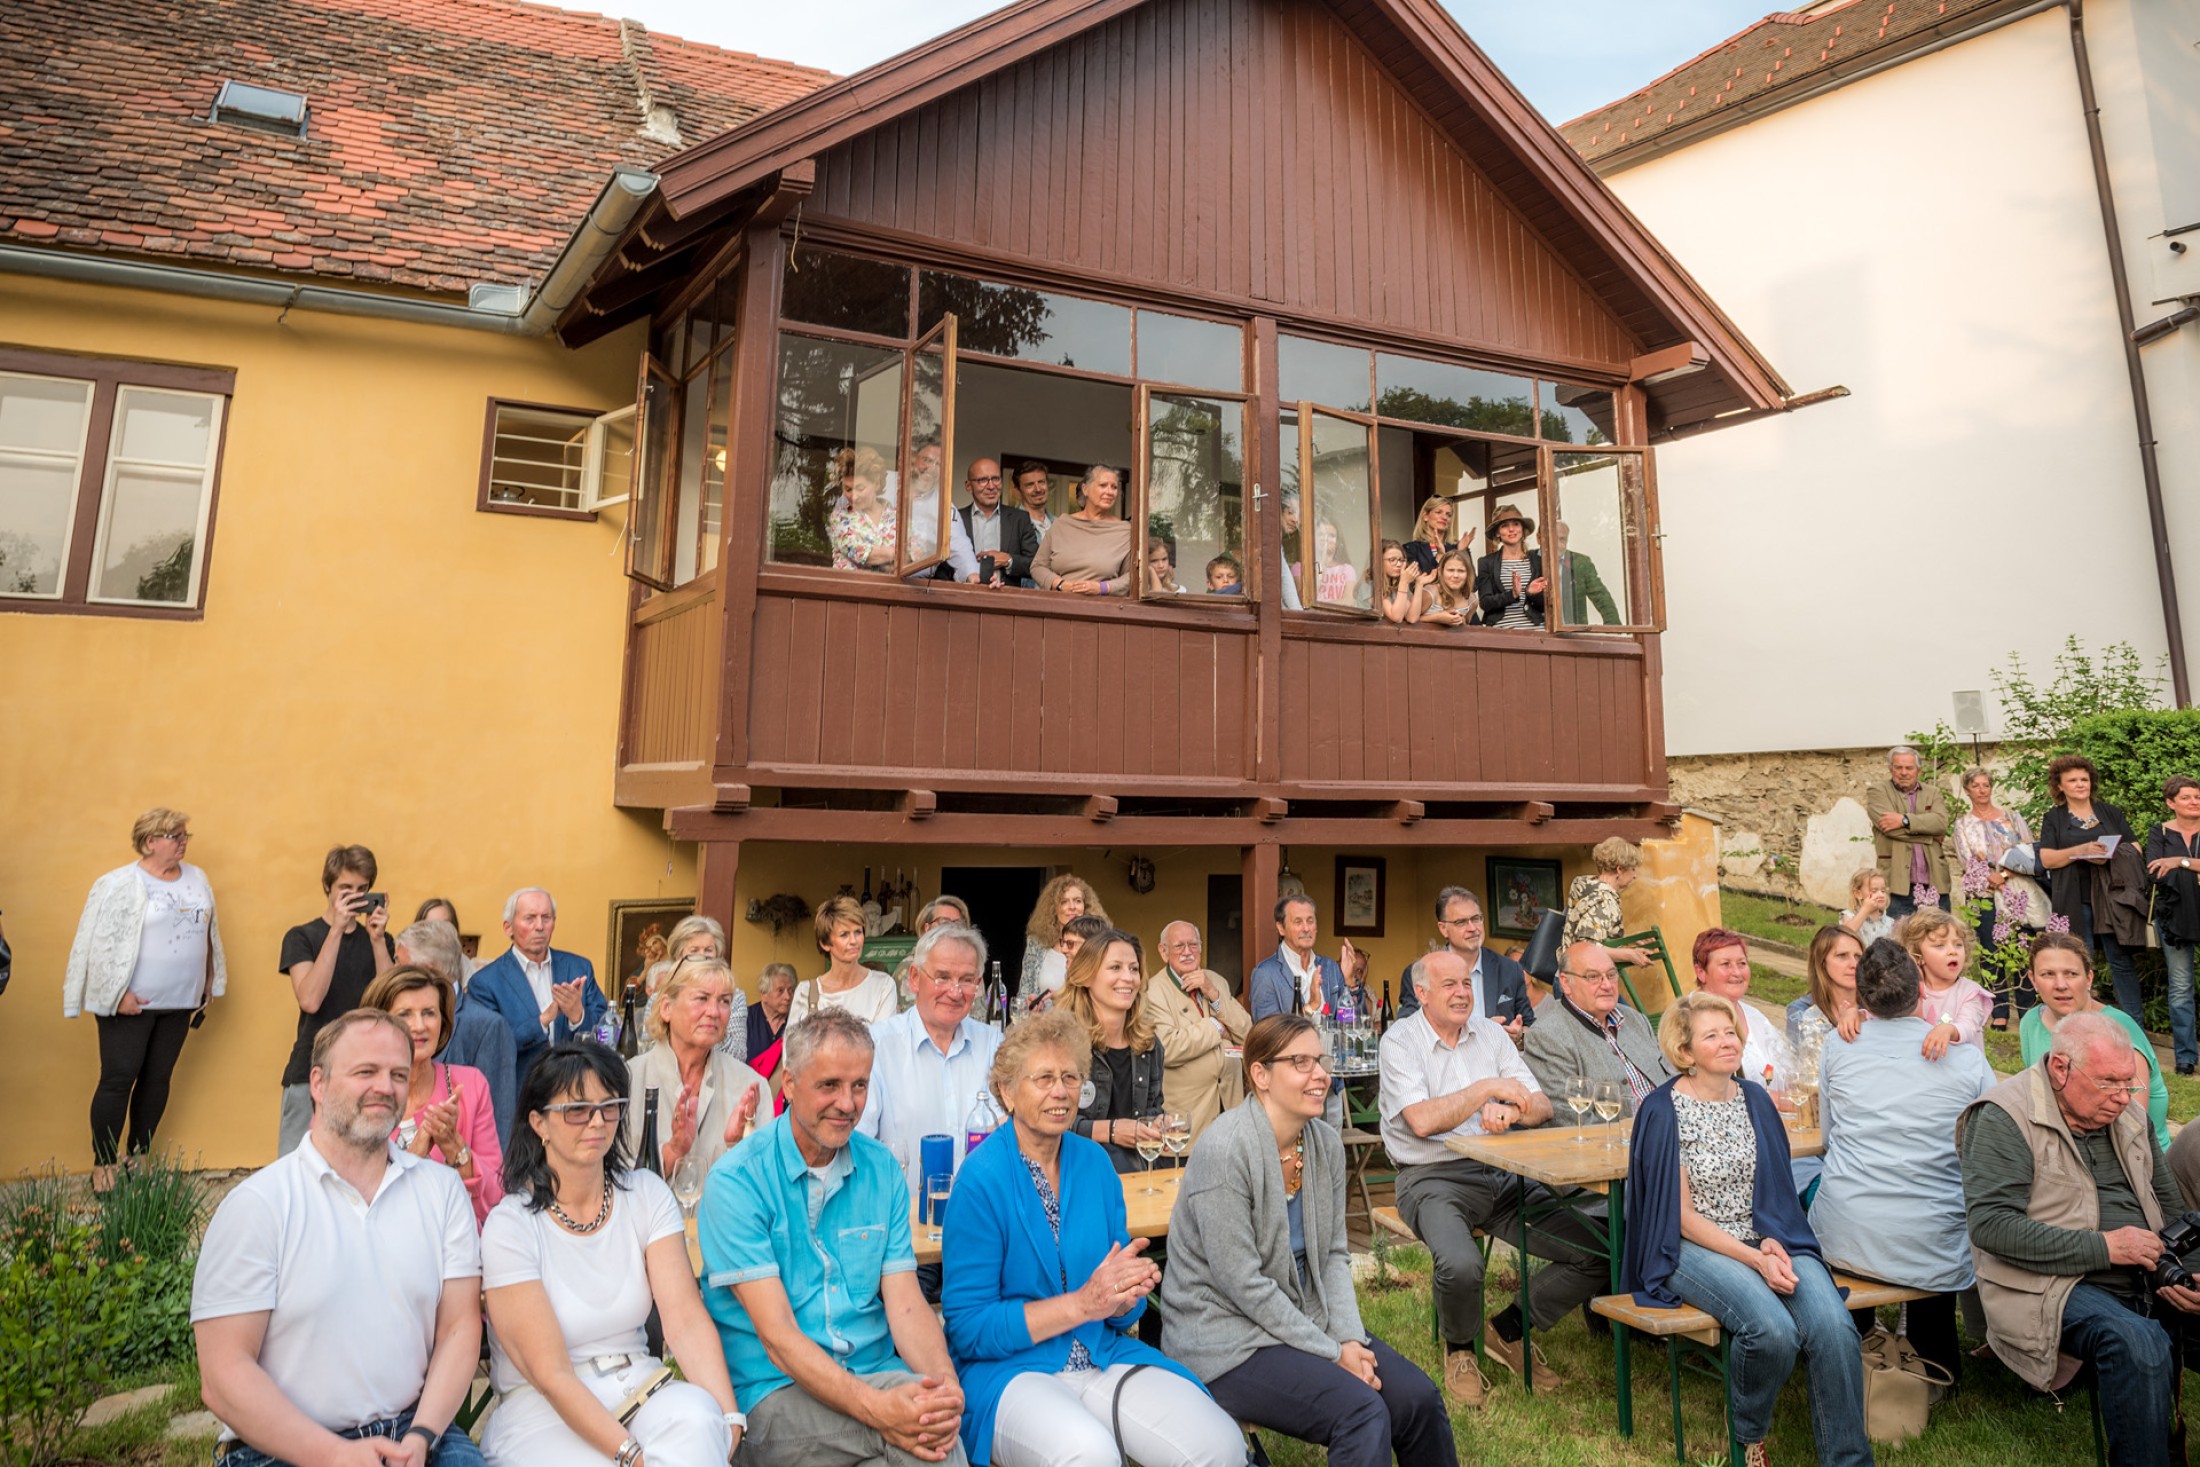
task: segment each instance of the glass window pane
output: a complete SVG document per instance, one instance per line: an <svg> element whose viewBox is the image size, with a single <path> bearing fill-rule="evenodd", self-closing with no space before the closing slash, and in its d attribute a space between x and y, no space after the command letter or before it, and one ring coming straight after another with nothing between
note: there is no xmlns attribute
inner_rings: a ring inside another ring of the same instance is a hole
<svg viewBox="0 0 2200 1467"><path fill-rule="evenodd" d="M1632 604L1629 551L1638 527L1633 511L1639 491L1640 461L1635 455L1554 454L1559 519L1546 539L1557 575L1561 623L1575 627L1629 624Z"/></svg>
<svg viewBox="0 0 2200 1467"><path fill-rule="evenodd" d="M919 272L919 331L928 331L948 312L958 317L958 354L981 353L1122 376L1131 374L1131 311L1128 307L931 271Z"/></svg>
<svg viewBox="0 0 2200 1467"><path fill-rule="evenodd" d="M204 468L211 455L214 400L204 395L163 392L127 387L121 391L119 407L122 420L116 452L123 459Z"/></svg>
<svg viewBox="0 0 2200 1467"><path fill-rule="evenodd" d="M1183 594L1243 596L1244 556L1243 411L1241 403L1155 394L1148 401L1147 568L1142 593L1148 596Z"/></svg>
<svg viewBox="0 0 2200 1467"><path fill-rule="evenodd" d="M1280 550L1268 556L1261 568L1261 587L1273 576L1278 578L1278 593L1286 609L1303 609L1304 599L1300 592L1299 537L1298 533L1301 498L1301 442L1298 417L1295 411L1284 411L1279 414L1278 471L1278 492L1283 538Z"/></svg>
<svg viewBox="0 0 2200 1467"><path fill-rule="evenodd" d="M587 432L592 420L586 416L499 405L491 451L489 498L492 503L567 509L581 508Z"/></svg>
<svg viewBox="0 0 2200 1467"><path fill-rule="evenodd" d="M1612 393L1604 389L1544 381L1541 385L1542 418L1541 437L1552 441L1589 445L1611 444L1617 440L1614 430L1615 401Z"/></svg>
<svg viewBox="0 0 2200 1467"><path fill-rule="evenodd" d="M790 251L783 289L782 312L785 319L902 339L908 337L909 267L807 247Z"/></svg>
<svg viewBox="0 0 2200 1467"><path fill-rule="evenodd" d="M1533 383L1526 378L1391 353L1376 353L1377 412L1384 417L1469 429L1534 436Z"/></svg>
<svg viewBox="0 0 2200 1467"><path fill-rule="evenodd" d="M81 452L93 387L89 382L0 374L0 449L20 449L76 456Z"/></svg>
<svg viewBox="0 0 2200 1467"><path fill-rule="evenodd" d="M111 478L102 513L105 522L101 556L91 593L96 599L167 603L188 603L195 588L194 563L201 500L205 484L204 471L118 465Z"/></svg>
<svg viewBox="0 0 2200 1467"><path fill-rule="evenodd" d="M1280 397L1287 401L1305 401L1362 413L1370 409L1370 366L1368 350L1283 333L1278 340Z"/></svg>
<svg viewBox="0 0 2200 1467"><path fill-rule="evenodd" d="M676 494L665 508L673 515L673 583L678 586L693 578L696 570L696 537L710 419L710 372L700 370L684 384Z"/></svg>
<svg viewBox="0 0 2200 1467"><path fill-rule="evenodd" d="M614 498L631 493L635 447L636 415L628 414L605 421L602 426L599 476L594 492L601 498Z"/></svg>
<svg viewBox="0 0 2200 1467"><path fill-rule="evenodd" d="M908 566L920 566L943 553L951 500L942 494L946 445L942 443L946 417L945 388L945 339L933 341L915 354L910 402L911 486L913 496L908 511Z"/></svg>
<svg viewBox="0 0 2200 1467"><path fill-rule="evenodd" d="M76 499L79 464L75 461L13 454L0 447L0 596L57 596Z"/></svg>
<svg viewBox="0 0 2200 1467"><path fill-rule="evenodd" d="M1344 608L1365 608L1371 604L1370 547L1372 484L1371 431L1365 424L1317 412L1312 415L1311 456L1307 477L1312 487L1311 563L1309 570L1317 605Z"/></svg>
<svg viewBox="0 0 2200 1467"><path fill-rule="evenodd" d="M1137 374L1143 380L1238 391L1243 387L1244 334L1241 327L1142 309L1137 316Z"/></svg>
<svg viewBox="0 0 2200 1467"><path fill-rule="evenodd" d="M729 421L733 353L729 336L721 335L730 344L719 351L713 365L707 432L704 449L696 567L697 574L708 572L718 565L729 448Z"/></svg>
<svg viewBox="0 0 2200 1467"><path fill-rule="evenodd" d="M892 565L895 535L889 485L899 453L903 353L899 351L782 333L774 466L769 513L771 558L778 562L888 569Z"/></svg>

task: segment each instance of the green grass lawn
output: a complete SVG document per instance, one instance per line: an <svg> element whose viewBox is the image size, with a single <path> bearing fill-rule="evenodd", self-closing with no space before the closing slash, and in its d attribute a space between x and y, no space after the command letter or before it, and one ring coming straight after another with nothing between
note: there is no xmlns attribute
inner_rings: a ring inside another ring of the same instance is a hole
<svg viewBox="0 0 2200 1467"><path fill-rule="evenodd" d="M1724 925L1749 937L1774 940L1798 947L1806 947L1819 927L1838 923L1839 911L1802 900L1792 903L1722 888L1720 894L1721 917Z"/></svg>

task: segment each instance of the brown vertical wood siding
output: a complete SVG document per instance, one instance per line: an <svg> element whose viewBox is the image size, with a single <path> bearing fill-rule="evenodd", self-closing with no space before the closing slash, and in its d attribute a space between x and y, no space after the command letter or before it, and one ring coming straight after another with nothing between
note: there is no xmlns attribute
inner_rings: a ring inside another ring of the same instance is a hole
<svg viewBox="0 0 2200 1467"><path fill-rule="evenodd" d="M822 154L812 214L1076 270L1249 302L1512 354L1620 365L1642 348L1449 135L1427 116L1323 0L1159 0Z"/></svg>
<svg viewBox="0 0 2200 1467"><path fill-rule="evenodd" d="M709 760L716 731L715 708L720 675L721 618L714 581L692 594L686 589L644 604L631 631L629 650L633 681L626 746L628 765L699 763Z"/></svg>

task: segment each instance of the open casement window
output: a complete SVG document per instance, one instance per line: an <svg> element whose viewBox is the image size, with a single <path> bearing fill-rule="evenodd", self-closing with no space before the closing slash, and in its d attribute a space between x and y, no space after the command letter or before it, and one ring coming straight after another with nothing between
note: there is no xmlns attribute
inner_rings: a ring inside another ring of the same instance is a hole
<svg viewBox="0 0 2200 1467"><path fill-rule="evenodd" d="M1656 551L1649 532L1643 457L1639 452L1603 450L1591 452L1551 451L1550 523L1544 536L1546 571L1555 594L1546 597L1546 623L1554 631L1576 633L1662 631L1662 619L1652 591L1652 558Z"/></svg>
<svg viewBox="0 0 2200 1467"><path fill-rule="evenodd" d="M1288 491L1283 507L1286 554L1296 576L1301 607L1377 616L1373 600L1373 572L1379 540L1377 529L1379 471L1377 431L1373 418L1301 402L1297 408L1299 489L1296 513Z"/></svg>
<svg viewBox="0 0 2200 1467"><path fill-rule="evenodd" d="M957 317L949 312L914 343L907 356L902 417L902 456L905 491L899 494L896 574L903 577L928 571L947 559L951 544L949 517L952 512L951 494L946 490L946 475L954 461L954 438Z"/></svg>
<svg viewBox="0 0 2200 1467"><path fill-rule="evenodd" d="M1244 399L1236 394L1168 392L1140 386L1136 419L1139 439L1131 498L1125 509L1138 529L1133 537L1135 594L1142 599L1209 598L1244 601L1250 593L1245 557ZM1222 561L1233 567L1228 590L1210 590L1209 566ZM1155 558L1166 549L1166 562Z"/></svg>
<svg viewBox="0 0 2200 1467"><path fill-rule="evenodd" d="M639 450L634 453L629 507L627 575L657 590L672 589L672 505L678 445L679 383L653 355L645 352L641 362L634 436Z"/></svg>
<svg viewBox="0 0 2200 1467"><path fill-rule="evenodd" d="M594 418L583 440L581 509L592 512L630 502L633 482L633 466L638 405L631 404Z"/></svg>

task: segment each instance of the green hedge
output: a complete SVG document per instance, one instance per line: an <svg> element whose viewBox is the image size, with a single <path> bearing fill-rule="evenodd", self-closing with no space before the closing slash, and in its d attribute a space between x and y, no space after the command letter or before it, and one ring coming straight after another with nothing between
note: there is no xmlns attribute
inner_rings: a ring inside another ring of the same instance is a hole
<svg viewBox="0 0 2200 1467"><path fill-rule="evenodd" d="M2097 795L2122 809L2142 841L2148 828L2167 817L2161 787L2172 774L2200 778L2200 709L2115 711L2091 715L2075 722L2069 731L2068 748L2091 759L2101 774Z"/></svg>

